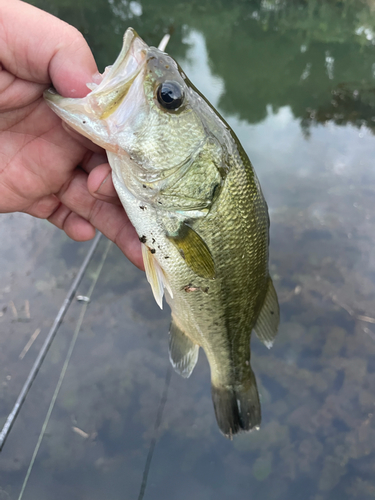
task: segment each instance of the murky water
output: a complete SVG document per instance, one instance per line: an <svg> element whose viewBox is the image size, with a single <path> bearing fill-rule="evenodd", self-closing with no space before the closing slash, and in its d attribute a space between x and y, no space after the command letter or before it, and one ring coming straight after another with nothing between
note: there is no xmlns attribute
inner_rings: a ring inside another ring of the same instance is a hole
<svg viewBox="0 0 375 500"><path fill-rule="evenodd" d="M132 25L149 44L157 44L165 31L173 32L168 49L196 85L221 112L238 135L256 169L271 212L271 271L280 301L282 318L278 339L270 352L256 338L252 339L252 362L261 394L263 418L261 430L227 441L218 431L212 406L208 365L203 353L189 381L173 373L169 383L168 340L169 310L159 311L143 274L126 261L117 248L112 247L92 297L57 401L23 495L24 500L44 499L97 500L138 499L150 448L156 439L144 499L206 500L236 498L322 500L375 498L375 180L374 160L375 50L375 13L373 1L314 2L246 1L194 1L40 0L32 2L77 26L87 38L102 69L116 58L125 28ZM76 244L47 223L19 215L0 218L0 425L6 418L89 244ZM0 456L0 500L17 500L83 304L74 302ZM106 244L103 240L78 292L86 295ZM35 330L42 330L22 360L19 356ZM158 411L165 404L157 434Z"/></svg>

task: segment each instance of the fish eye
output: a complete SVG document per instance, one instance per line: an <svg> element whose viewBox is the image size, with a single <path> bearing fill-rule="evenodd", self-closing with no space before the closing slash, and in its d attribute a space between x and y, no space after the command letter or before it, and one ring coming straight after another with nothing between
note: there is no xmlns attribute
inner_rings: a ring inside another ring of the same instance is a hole
<svg viewBox="0 0 375 500"><path fill-rule="evenodd" d="M167 109L176 110L182 105L184 97L184 93L182 88L178 82L172 81L165 81L158 86L157 93L157 99L159 103L163 108Z"/></svg>

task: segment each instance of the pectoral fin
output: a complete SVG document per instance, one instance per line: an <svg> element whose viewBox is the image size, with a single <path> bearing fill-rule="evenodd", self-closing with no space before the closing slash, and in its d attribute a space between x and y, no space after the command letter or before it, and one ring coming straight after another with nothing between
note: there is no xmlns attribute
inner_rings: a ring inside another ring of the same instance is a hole
<svg viewBox="0 0 375 500"><path fill-rule="evenodd" d="M257 336L268 348L272 347L275 336L276 336L279 323L279 306L277 296L271 279L269 276L267 290L264 302L256 323L254 329Z"/></svg>
<svg viewBox="0 0 375 500"><path fill-rule="evenodd" d="M145 269L147 279L151 286L154 297L157 303L161 309L163 308L162 301L163 303L164 288L167 289L171 297L173 298L173 294L168 280L163 270L156 259L153 255L150 250L146 245L142 243L142 253Z"/></svg>
<svg viewBox="0 0 375 500"><path fill-rule="evenodd" d="M199 346L191 341L180 329L172 318L172 321L170 329L169 354L171 363L176 372L185 378L188 378L191 374L198 360Z"/></svg>
<svg viewBox="0 0 375 500"><path fill-rule="evenodd" d="M212 256L208 247L204 241L191 227L184 223L183 223L180 228L177 235L167 236L170 241L174 244L189 267L199 276L203 278L211 279L215 279L215 266Z"/></svg>

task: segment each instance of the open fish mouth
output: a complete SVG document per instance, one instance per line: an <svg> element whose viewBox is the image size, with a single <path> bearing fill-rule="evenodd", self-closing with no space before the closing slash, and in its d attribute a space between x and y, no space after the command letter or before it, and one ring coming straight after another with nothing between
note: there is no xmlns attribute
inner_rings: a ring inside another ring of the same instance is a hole
<svg viewBox="0 0 375 500"><path fill-rule="evenodd" d="M91 83L86 84L92 90L85 98L65 98L61 96L52 88L45 91L43 96L51 109L75 130L107 150L115 152L117 148L111 143L110 137L113 131L109 118L114 115L125 99L134 82L144 66L149 47L132 28L128 28L124 36L122 49L114 64L106 69L99 84Z"/></svg>

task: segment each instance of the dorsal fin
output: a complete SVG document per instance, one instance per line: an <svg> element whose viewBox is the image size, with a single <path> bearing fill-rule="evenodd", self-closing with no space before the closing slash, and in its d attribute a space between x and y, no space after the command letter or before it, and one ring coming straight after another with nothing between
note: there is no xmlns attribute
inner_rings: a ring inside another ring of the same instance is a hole
<svg viewBox="0 0 375 500"><path fill-rule="evenodd" d="M142 253L145 269L147 279L151 286L154 297L157 303L162 310L163 307L163 303L164 288L166 288L173 299L173 294L168 280L162 268L148 247L143 243L141 245L142 249Z"/></svg>
<svg viewBox="0 0 375 500"><path fill-rule="evenodd" d="M185 378L188 378L191 374L198 360L199 346L191 341L176 324L172 316L172 320L170 328L169 354L171 363L176 372Z"/></svg>
<svg viewBox="0 0 375 500"><path fill-rule="evenodd" d="M269 276L266 295L262 308L255 325L254 330L258 338L265 344L267 348L271 348L273 344L277 331L279 323L279 306L277 297L272 280Z"/></svg>

